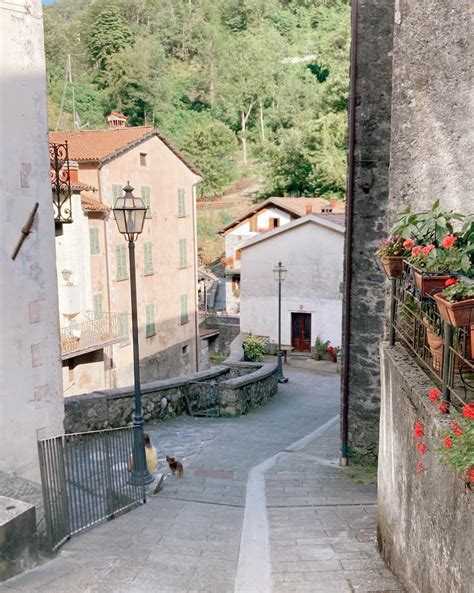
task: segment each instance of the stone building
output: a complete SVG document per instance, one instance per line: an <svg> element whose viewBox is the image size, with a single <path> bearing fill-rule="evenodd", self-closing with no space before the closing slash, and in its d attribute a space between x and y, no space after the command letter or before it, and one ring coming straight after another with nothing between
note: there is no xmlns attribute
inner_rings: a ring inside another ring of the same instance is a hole
<svg viewBox="0 0 474 593"><path fill-rule="evenodd" d="M123 194L123 187L129 182L148 207L144 228L136 243L138 313L141 374L143 382L189 373L199 368L199 345L197 299L197 266L195 188L201 177L198 170L152 126L126 127L126 117L114 112L107 119L110 128L103 130L50 132L51 143L67 142L74 189L72 223L63 225L56 237L64 392L67 396L107 388L131 385L133 381L128 247L125 239L118 231L112 212L115 199Z"/></svg>

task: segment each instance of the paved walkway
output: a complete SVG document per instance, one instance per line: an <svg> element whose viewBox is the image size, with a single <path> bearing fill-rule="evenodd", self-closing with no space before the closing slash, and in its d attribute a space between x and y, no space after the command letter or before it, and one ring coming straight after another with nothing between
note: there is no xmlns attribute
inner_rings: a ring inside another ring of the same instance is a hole
<svg viewBox="0 0 474 593"><path fill-rule="evenodd" d="M184 460L185 474L183 479L168 477L163 491L138 509L71 539L53 560L0 586L0 592L90 593L319 593L400 591L401 587L385 567L375 548L375 486L354 483L348 472L337 467L339 390L337 376L288 368L290 383L279 386L279 393L271 403L241 418L215 419L183 417L147 427L159 451L160 459L171 453Z"/></svg>

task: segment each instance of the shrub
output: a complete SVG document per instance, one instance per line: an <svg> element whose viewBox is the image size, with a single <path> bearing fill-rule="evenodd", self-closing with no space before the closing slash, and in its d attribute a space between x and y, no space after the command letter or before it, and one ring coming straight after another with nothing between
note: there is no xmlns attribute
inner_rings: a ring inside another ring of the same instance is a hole
<svg viewBox="0 0 474 593"><path fill-rule="evenodd" d="M243 343L242 348L243 346L245 360L248 361L255 362L261 360L266 348L265 342L261 339L257 337L253 336L249 336Z"/></svg>

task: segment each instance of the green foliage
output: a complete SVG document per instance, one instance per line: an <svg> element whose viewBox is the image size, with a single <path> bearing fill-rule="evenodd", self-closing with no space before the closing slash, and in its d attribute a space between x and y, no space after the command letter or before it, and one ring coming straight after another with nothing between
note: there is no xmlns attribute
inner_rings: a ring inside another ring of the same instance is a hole
<svg viewBox="0 0 474 593"><path fill-rule="evenodd" d="M261 359L266 349L265 343L262 339L251 335L246 338L242 345L244 353L244 357L246 361L257 362Z"/></svg>
<svg viewBox="0 0 474 593"><path fill-rule="evenodd" d="M115 7L108 7L99 13L91 29L88 37L87 46L91 63L95 65L101 71L106 70L111 57L125 48L131 41L131 32Z"/></svg>
<svg viewBox="0 0 474 593"><path fill-rule="evenodd" d="M474 467L474 421L468 418L464 418L458 414L452 414L451 430L442 431L443 445L438 449L440 461L450 467L455 471L461 473L467 472Z"/></svg>
<svg viewBox="0 0 474 593"><path fill-rule="evenodd" d="M468 299L474 299L474 284L470 283L469 284L463 281L459 281L444 289L442 293L443 297L448 301L454 303L462 301Z"/></svg>

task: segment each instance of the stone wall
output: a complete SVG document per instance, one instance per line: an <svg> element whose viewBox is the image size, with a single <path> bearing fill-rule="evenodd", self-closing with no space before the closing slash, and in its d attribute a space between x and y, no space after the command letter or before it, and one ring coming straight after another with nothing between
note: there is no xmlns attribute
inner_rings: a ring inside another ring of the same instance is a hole
<svg viewBox="0 0 474 593"><path fill-rule="evenodd" d="M240 320L238 317L228 316L210 315L201 323L201 327L208 329L218 329L220 332L216 339L213 339L210 345L210 354L217 354L228 355L230 351L230 346L232 342L238 335L240 331Z"/></svg>
<svg viewBox="0 0 474 593"><path fill-rule="evenodd" d="M433 386L428 378L399 345L393 348L382 344L381 351L382 388L378 485L378 527L380 548L390 566L411 593L436 593L446 592L467 593L472 590L472 535L474 531L474 498L461 476L437 461L436 451L431 446L423 461L425 468L421 476L417 475L417 464L420 459L412 434L414 424L418 418L423 422L425 435L435 434L442 426L449 424L449 420L442 417L425 395Z"/></svg>
<svg viewBox="0 0 474 593"><path fill-rule="evenodd" d="M217 384L216 402L221 402L221 415L245 414L249 407L269 398L276 392L276 364L243 363L218 366L211 369L185 376L142 384L142 405L145 422L160 420L186 413L188 404L194 409L202 409L205 404L200 400L207 391L193 388L198 383L206 384L213 390ZM65 398L65 429L67 433L80 432L125 426L131 423L134 409L134 387L126 387Z"/></svg>
<svg viewBox="0 0 474 593"><path fill-rule="evenodd" d="M354 207L350 309L351 322L349 369L350 444L356 452L376 454L377 449L380 396L379 344L384 335L386 282L373 255L380 241L391 227L397 214L410 202L416 211L428 208L438 197L443 207L469 212L474 209L471 157L473 150L473 132L465 125L473 116L471 69L473 45L469 15L471 0L432 0L426 3L415 0L359 0L356 105Z"/></svg>

